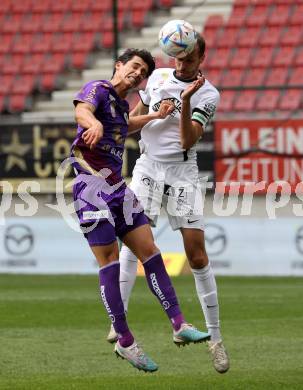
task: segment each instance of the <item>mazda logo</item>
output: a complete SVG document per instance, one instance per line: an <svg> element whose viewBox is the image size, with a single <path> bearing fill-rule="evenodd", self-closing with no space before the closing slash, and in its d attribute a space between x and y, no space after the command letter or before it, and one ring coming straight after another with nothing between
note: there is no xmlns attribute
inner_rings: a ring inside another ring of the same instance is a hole
<svg viewBox="0 0 303 390"><path fill-rule="evenodd" d="M34 238L33 234L31 230L28 226L21 224L16 224L8 227L5 232L4 241L4 245L7 252L12 255L23 255L28 254L32 250L34 243Z"/></svg>
<svg viewBox="0 0 303 390"><path fill-rule="evenodd" d="M216 224L209 223L211 224L206 224L205 232L205 236L206 248L209 255L218 255L222 253L225 249L227 245L227 239L225 231L222 227Z"/></svg>
<svg viewBox="0 0 303 390"><path fill-rule="evenodd" d="M295 240L296 247L299 253L303 255L303 226L301 226L297 231L296 235Z"/></svg>

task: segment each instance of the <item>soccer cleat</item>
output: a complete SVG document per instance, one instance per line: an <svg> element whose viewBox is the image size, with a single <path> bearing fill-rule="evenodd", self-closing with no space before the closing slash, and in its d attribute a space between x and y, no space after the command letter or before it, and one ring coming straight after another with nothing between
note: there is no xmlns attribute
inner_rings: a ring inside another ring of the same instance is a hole
<svg viewBox="0 0 303 390"><path fill-rule="evenodd" d="M118 340L118 336L112 324L111 324L109 332L106 339L109 343L113 343L117 341Z"/></svg>
<svg viewBox="0 0 303 390"><path fill-rule="evenodd" d="M153 372L158 370L157 364L145 354L141 347L134 341L132 345L128 347L122 347L118 340L115 345L115 349L114 350L117 356L127 360L131 364L138 369L147 372Z"/></svg>
<svg viewBox="0 0 303 390"><path fill-rule="evenodd" d="M210 334L208 333L202 332L198 330L190 324L186 323L183 323L178 331L173 330L173 340L176 345L180 347L181 345L185 345L191 343L197 343L204 342L210 339Z"/></svg>
<svg viewBox="0 0 303 390"><path fill-rule="evenodd" d="M214 367L218 373L224 373L228 371L230 366L229 362L229 358L222 341L216 342L209 341L208 344L208 349L211 355Z"/></svg>

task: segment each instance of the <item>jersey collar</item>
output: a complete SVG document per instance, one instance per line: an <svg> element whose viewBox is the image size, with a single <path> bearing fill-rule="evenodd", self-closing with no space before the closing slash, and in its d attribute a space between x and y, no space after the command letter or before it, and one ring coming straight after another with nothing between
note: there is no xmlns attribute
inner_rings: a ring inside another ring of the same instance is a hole
<svg viewBox="0 0 303 390"><path fill-rule="evenodd" d="M179 78L176 74L176 69L175 71L174 69L173 74L176 79L185 83L190 83L198 79L197 78L197 77L190 79L184 79L180 77ZM198 75L201 76L202 76L202 73L200 69Z"/></svg>

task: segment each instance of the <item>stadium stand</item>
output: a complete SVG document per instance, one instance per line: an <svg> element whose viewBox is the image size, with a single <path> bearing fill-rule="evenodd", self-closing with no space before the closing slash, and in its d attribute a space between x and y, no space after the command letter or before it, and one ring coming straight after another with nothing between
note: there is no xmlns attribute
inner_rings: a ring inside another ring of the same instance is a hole
<svg viewBox="0 0 303 390"><path fill-rule="evenodd" d="M265 115L276 115L278 110L298 110L302 105L301 93L303 82L302 70L303 60L303 29L303 5L301 0L214 0L210 1L184 0L177 3L173 0L148 0L137 2L127 0L119 2L118 25L124 47L146 47L156 56L157 66L171 66L172 62L161 55L157 46L157 34L160 28L168 19L179 18L188 20L205 36L207 43L207 56L203 66L204 73L222 93L220 114L245 112L252 114L258 110ZM0 107L2 112L16 112L31 108L30 104L42 93L51 96L51 100L38 102L33 107L36 112L64 112L71 117L70 100L77 89L87 80L111 76L112 60L94 60L99 53L107 58L114 44L113 25L110 13L112 4L110 0L99 2L88 0L77 2L66 0L55 2L48 0L35 1L31 0L2 0L0 7L0 63L1 67L0 82ZM132 104L136 101L136 94L129 99ZM63 88L62 94L51 92ZM23 116L30 119L35 112ZM19 87L21 80L25 80L23 87Z"/></svg>

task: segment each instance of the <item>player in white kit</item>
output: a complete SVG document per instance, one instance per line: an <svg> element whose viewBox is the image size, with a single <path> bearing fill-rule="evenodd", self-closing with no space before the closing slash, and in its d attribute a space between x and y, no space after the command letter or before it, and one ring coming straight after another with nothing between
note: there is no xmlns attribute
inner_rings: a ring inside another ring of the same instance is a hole
<svg viewBox="0 0 303 390"><path fill-rule="evenodd" d="M182 59L175 59L175 69L169 68L156 69L149 78L145 91L140 92L141 100L130 115L140 115L153 112L158 110L162 100L171 101L175 108L173 112L163 120L152 120L142 128L140 144L141 156L136 162L130 187L139 199L152 225L155 226L162 205L166 210L172 230L180 230L183 238L184 247L195 281L196 289L202 308L211 339L208 343L214 366L218 372L223 373L229 369L229 359L222 341L219 322L219 311L216 282L208 258L205 247L201 190L199 186L198 169L196 159L196 145L201 137L208 122L214 114L219 101L219 92L209 81L204 78L199 68L205 57L205 41L200 35L194 51ZM123 244L120 254L120 287L125 309L127 311L130 294L135 281L137 269L137 260L134 254ZM108 341L114 342L116 334L111 330L108 336Z"/></svg>

